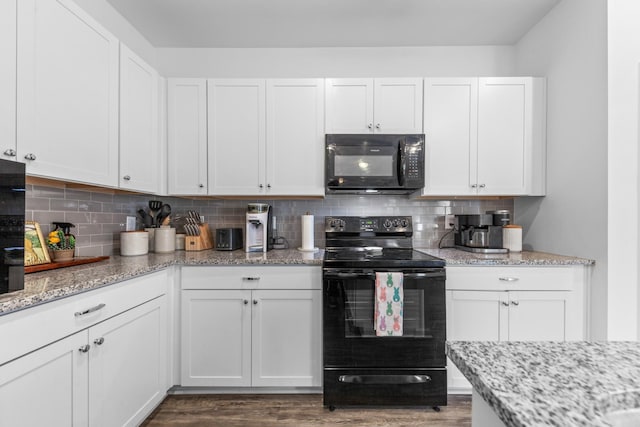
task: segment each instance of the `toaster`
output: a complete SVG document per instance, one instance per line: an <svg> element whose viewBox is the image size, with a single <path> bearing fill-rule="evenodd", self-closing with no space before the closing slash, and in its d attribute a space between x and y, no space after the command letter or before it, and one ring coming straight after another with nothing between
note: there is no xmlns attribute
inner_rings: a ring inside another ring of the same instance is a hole
<svg viewBox="0 0 640 427"><path fill-rule="evenodd" d="M216 228L215 243L215 249L223 251L230 251L243 248L243 239L242 228Z"/></svg>

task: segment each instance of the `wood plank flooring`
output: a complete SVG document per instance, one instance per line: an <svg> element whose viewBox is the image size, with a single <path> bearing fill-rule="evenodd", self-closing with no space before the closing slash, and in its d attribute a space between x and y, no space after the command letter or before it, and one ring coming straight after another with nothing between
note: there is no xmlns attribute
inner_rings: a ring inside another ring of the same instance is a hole
<svg viewBox="0 0 640 427"><path fill-rule="evenodd" d="M272 395L172 395L167 397L142 425L146 427L219 426L229 427L314 426L336 426L399 427L423 425L431 427L452 426L458 427L471 426L471 396L449 395L448 405L441 407L441 412L436 412L431 409L381 408L368 409L356 408L339 408L332 412L322 406L322 394Z"/></svg>

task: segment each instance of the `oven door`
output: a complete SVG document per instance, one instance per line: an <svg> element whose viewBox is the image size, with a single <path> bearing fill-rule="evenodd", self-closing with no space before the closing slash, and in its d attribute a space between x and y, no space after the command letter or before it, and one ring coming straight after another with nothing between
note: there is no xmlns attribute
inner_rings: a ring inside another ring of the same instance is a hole
<svg viewBox="0 0 640 427"><path fill-rule="evenodd" d="M366 368L439 367L445 367L446 312L445 293L445 272L444 268L422 269L384 269L384 272L400 271L404 274L403 283L404 292L403 307L403 336L377 336L374 327L375 271L371 269L338 269L324 268L323 273L323 298L324 368L341 367Z"/></svg>

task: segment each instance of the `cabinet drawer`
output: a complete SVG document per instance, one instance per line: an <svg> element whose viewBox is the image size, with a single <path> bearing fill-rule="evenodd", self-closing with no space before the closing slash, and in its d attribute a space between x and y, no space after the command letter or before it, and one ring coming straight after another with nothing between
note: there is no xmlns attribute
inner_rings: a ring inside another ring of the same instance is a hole
<svg viewBox="0 0 640 427"><path fill-rule="evenodd" d="M0 365L29 352L107 319L166 293L168 276L165 270L74 296L20 311L0 317L0 342L12 344L0 346Z"/></svg>
<svg viewBox="0 0 640 427"><path fill-rule="evenodd" d="M574 290L581 279L579 273L583 267L565 266L535 267L497 266L468 267L447 267L447 279L446 286L448 290L494 290L498 291L515 290Z"/></svg>
<svg viewBox="0 0 640 427"><path fill-rule="evenodd" d="M225 266L186 267L182 267L181 274L181 289L321 289L321 271L320 267L304 266L253 266L249 265L229 267Z"/></svg>

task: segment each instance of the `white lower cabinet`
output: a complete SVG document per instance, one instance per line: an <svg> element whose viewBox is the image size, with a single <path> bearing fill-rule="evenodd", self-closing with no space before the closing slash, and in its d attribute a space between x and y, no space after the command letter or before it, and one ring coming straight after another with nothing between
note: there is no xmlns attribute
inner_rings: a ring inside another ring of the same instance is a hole
<svg viewBox="0 0 640 427"><path fill-rule="evenodd" d="M238 387L319 387L321 383L322 354L321 341L321 273L318 267L183 267L182 283L182 355L181 386Z"/></svg>
<svg viewBox="0 0 640 427"><path fill-rule="evenodd" d="M549 341L580 340L585 338L584 300L586 279L586 267L578 266L562 267L447 267L447 341ZM448 387L450 393L471 393L471 386L453 363L448 363Z"/></svg>
<svg viewBox="0 0 640 427"><path fill-rule="evenodd" d="M157 274L131 280L112 290L102 293L98 297L87 296L32 315L39 329L46 329L51 335L50 343L0 366L0 401L1 425L30 427L42 425L59 426L138 426L166 395L167 385L168 324L166 295L156 295L166 288L166 273ZM127 310L104 320L97 320L123 297L123 292L130 297L131 304ZM58 316L58 310L64 310L78 327L78 331L64 338L56 340L64 331L64 319ZM30 333L31 323L18 311L19 320L7 320L7 325L13 329L22 324L24 333ZM139 305L138 298L155 293L154 298ZM66 309L80 306L88 308L91 302L91 310L73 312ZM105 302L94 306L93 298L99 298ZM4 329L0 327L0 337L5 337ZM131 285L142 289L128 289Z"/></svg>

